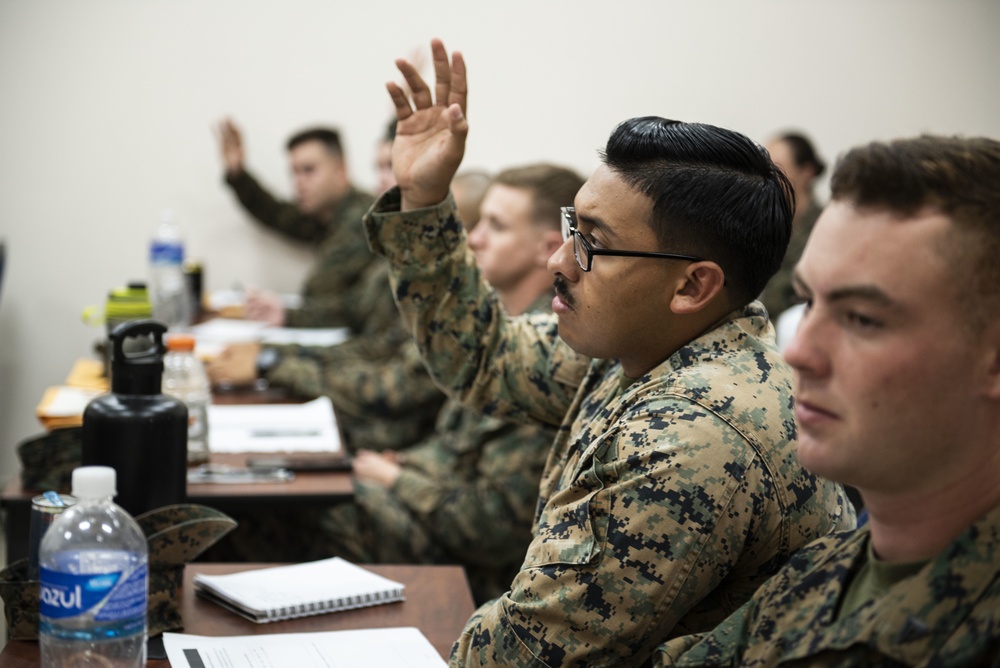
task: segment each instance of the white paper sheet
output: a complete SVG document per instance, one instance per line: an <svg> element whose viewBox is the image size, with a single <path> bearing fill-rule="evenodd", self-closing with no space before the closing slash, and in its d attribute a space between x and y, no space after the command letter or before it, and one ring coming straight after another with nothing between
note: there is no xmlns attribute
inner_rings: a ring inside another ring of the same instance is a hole
<svg viewBox="0 0 1000 668"><path fill-rule="evenodd" d="M321 397L312 401L296 404L210 405L208 409L209 431L209 447L212 452L227 453L268 452L324 452L331 453L340 451L341 445L331 402L328 397Z"/></svg>
<svg viewBox="0 0 1000 668"><path fill-rule="evenodd" d="M270 327L260 322L227 318L216 318L190 328L191 333L196 337L196 353L204 359L217 356L225 346L236 343L249 342L259 342L277 345L284 344L296 344L306 346L330 346L345 342L349 337L349 330L345 328L294 328Z"/></svg>
<svg viewBox="0 0 1000 668"><path fill-rule="evenodd" d="M424 635L416 628L407 627L328 632L221 637L208 637L184 634L163 633L164 643L171 668L230 668L235 665L249 668L352 668L362 666L369 668L440 668L447 665Z"/></svg>
<svg viewBox="0 0 1000 668"><path fill-rule="evenodd" d="M51 402L46 405L40 415L46 418L67 417L82 415L87 405L96 397L106 393L106 391L66 386L59 386L54 394Z"/></svg>

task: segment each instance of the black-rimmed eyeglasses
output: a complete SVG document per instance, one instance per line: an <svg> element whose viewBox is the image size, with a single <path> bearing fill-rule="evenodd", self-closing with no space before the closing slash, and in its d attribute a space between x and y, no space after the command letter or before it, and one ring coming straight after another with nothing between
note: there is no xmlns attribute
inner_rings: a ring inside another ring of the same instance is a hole
<svg viewBox="0 0 1000 668"><path fill-rule="evenodd" d="M591 271L594 255L630 257L642 257L686 260L696 262L703 261L703 258L680 254L657 252L595 249L579 231L577 225L577 219L574 207L561 207L561 213L562 233L564 241L572 236L574 254L580 268L585 272Z"/></svg>

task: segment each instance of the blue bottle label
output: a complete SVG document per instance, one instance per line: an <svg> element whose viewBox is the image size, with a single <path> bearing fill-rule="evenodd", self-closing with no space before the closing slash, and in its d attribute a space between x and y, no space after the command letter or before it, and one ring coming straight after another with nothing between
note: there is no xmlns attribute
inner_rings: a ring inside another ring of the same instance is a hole
<svg viewBox="0 0 1000 668"><path fill-rule="evenodd" d="M122 571L97 574L75 574L51 570L43 566L40 570L40 614L51 619L69 618L93 611L97 621L119 621L144 616L147 602L147 565L143 564L122 580Z"/></svg>
<svg viewBox="0 0 1000 668"><path fill-rule="evenodd" d="M182 244L153 241L150 247L150 261L154 264L171 264L178 265L182 264L184 257L184 250Z"/></svg>

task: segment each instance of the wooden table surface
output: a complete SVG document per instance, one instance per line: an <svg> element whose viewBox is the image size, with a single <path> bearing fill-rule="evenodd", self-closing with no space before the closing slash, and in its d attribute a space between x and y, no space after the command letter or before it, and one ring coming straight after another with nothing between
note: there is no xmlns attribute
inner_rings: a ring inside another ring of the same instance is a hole
<svg viewBox="0 0 1000 668"><path fill-rule="evenodd" d="M364 567L391 579L404 583L406 601L265 624L256 624L209 601L196 596L193 592L192 578L195 573L220 574L266 566L262 564L223 564L197 563L186 565L180 612L186 628L181 632L215 637L224 636L311 632L416 626L446 660L451 648L474 609L474 605L463 569L459 566L373 565ZM39 664L39 647L36 641L14 641L7 643L0 655L0 668L36 668ZM164 660L150 660L147 666L161 668L170 665Z"/></svg>

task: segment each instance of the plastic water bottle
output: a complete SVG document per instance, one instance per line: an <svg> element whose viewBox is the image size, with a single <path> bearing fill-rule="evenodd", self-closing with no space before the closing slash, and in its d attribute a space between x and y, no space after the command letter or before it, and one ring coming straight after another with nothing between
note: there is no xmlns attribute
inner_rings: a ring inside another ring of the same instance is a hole
<svg viewBox="0 0 1000 668"><path fill-rule="evenodd" d="M192 336L185 334L171 335L166 341L167 353L164 357L164 370L162 380L162 391L184 402L188 409L187 461L189 465L206 463L209 458L207 409L211 399L211 388L209 379L203 364L194 354L195 340Z"/></svg>
<svg viewBox="0 0 1000 668"><path fill-rule="evenodd" d="M191 324L191 306L183 270L184 248L176 218L172 210L166 209L160 213L160 220L150 244L150 292L154 318L169 327L184 326Z"/></svg>
<svg viewBox="0 0 1000 668"><path fill-rule="evenodd" d="M114 469L101 466L80 467L73 471L72 488L77 504L63 512L45 533L40 548L40 613L39 634L42 666L144 666L146 657L148 578L148 550L146 538L134 519L113 502L116 482Z"/></svg>

